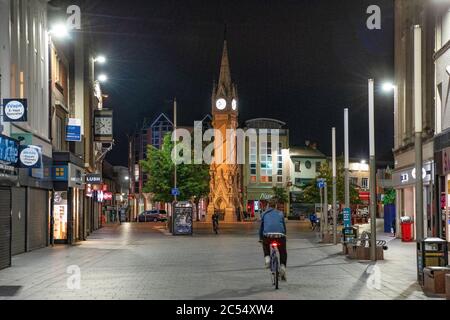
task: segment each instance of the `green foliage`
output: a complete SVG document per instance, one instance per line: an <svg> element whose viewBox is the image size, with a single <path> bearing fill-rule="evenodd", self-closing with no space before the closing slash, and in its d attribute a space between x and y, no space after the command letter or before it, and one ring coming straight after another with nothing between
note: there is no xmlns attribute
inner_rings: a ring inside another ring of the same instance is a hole
<svg viewBox="0 0 450 320"><path fill-rule="evenodd" d="M142 191L153 194L153 200L159 202L173 202L173 197L170 192L174 185L174 177L175 165L172 160L172 151L175 145L171 140L171 135L169 134L164 137L163 144L161 150L149 145L147 148L147 159L141 161L143 171L148 174L148 180ZM205 164L181 164L177 166L177 186L180 191L179 201L186 201L193 200L197 201L201 198L209 195L209 165Z"/></svg>
<svg viewBox="0 0 450 320"><path fill-rule="evenodd" d="M275 198L277 199L278 203L283 204L287 203L289 201L289 197L286 189L282 187L273 187L274 197Z"/></svg>
<svg viewBox="0 0 450 320"><path fill-rule="evenodd" d="M396 193L394 189L387 189L385 192L385 194L383 200L383 204L386 205L395 204L396 200Z"/></svg>
<svg viewBox="0 0 450 320"><path fill-rule="evenodd" d="M341 203L345 203L345 177L344 162L342 158L339 158L337 162L337 201ZM326 180L327 184L328 198L330 203L332 194L332 183L333 179L332 174L332 168L328 162L327 163L323 163L318 174L317 179L322 178ZM305 188L303 196L306 203L320 203L320 191L315 183ZM351 184L350 187L350 204L360 204L359 194L355 186Z"/></svg>

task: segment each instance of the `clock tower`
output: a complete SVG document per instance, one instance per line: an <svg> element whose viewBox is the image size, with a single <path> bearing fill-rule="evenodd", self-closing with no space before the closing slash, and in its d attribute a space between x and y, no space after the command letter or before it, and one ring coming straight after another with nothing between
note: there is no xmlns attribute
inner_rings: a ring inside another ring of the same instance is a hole
<svg viewBox="0 0 450 320"><path fill-rule="evenodd" d="M211 220L212 213L217 212L224 214L225 222L233 222L237 221L237 211L242 212L241 195L240 167L237 163L236 156L236 141L231 144L227 142L227 130L236 130L238 126L239 101L235 85L232 83L228 53L227 42L225 40L222 56L219 81L213 88L212 101L213 129L220 131L221 137L215 137L214 144L214 151L215 161L211 164L210 173L210 190L208 210L208 220ZM234 146L233 152L226 151L230 144ZM223 153L222 160L218 155L219 151ZM234 159L228 159L230 154Z"/></svg>

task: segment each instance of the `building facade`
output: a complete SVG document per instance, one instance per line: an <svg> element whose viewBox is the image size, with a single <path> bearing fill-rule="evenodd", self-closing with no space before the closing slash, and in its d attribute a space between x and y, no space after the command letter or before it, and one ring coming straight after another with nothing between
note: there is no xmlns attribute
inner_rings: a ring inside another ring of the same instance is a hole
<svg viewBox="0 0 450 320"><path fill-rule="evenodd" d="M266 206L267 202L274 194L274 187L285 188L288 193L288 185L291 181L289 151L289 131L286 127L286 123L275 119L259 118L246 121L245 127L245 131L255 130L257 139L246 139L245 148L245 162L242 169L243 175L243 202L245 210L250 217L258 217L258 213ZM285 214L289 215L290 208L289 203L286 203L284 209ZM271 138L276 134L276 139ZM272 145L275 143L279 145Z"/></svg>
<svg viewBox="0 0 450 320"><path fill-rule="evenodd" d="M402 216L411 216L415 223L415 180L414 117L414 47L413 28L416 24L422 27L422 113L423 167L424 184L423 191L423 204L425 237L430 236L435 233L435 224L436 212L434 204L433 186L435 181L434 172L434 145L433 141L435 129L435 66L433 57L435 53L435 17L433 11L434 4L428 1L418 0L396 0L395 5L395 101L394 127L395 131L394 144L394 150L395 168L393 174L393 181L397 196L396 204L397 212L397 230L401 231L399 223Z"/></svg>
<svg viewBox="0 0 450 320"><path fill-rule="evenodd" d="M436 123L434 143L435 173L435 202L436 214L432 216L433 231L433 235L450 240L450 161L450 108L450 98L449 94L450 86L450 4L443 3L439 5L437 3L433 9L435 20L435 52L433 56L435 67L435 93Z"/></svg>

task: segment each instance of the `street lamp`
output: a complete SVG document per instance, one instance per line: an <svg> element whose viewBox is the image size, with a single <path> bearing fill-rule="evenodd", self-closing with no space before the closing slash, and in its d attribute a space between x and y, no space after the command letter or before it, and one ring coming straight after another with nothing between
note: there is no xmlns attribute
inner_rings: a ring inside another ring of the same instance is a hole
<svg viewBox="0 0 450 320"><path fill-rule="evenodd" d="M395 90L395 85L389 82L385 82L382 86L383 91L386 92L390 92Z"/></svg>
<svg viewBox="0 0 450 320"><path fill-rule="evenodd" d="M104 74L100 74L98 77L98 81L102 83L106 82L107 80L108 82L108 76Z"/></svg>
<svg viewBox="0 0 450 320"><path fill-rule="evenodd" d="M95 59L94 57L94 62L97 63L102 64L106 63L106 57L102 55L99 55L101 56L97 56Z"/></svg>
<svg viewBox="0 0 450 320"><path fill-rule="evenodd" d="M368 93L369 99L368 103L369 111L369 139L370 161L369 165L370 169L370 215L371 225L370 252L372 261L376 261L376 213L377 209L376 186L376 169L375 146L375 127L374 104L374 80L369 78L368 83Z"/></svg>
<svg viewBox="0 0 450 320"><path fill-rule="evenodd" d="M54 25L53 25L49 31L49 34L55 38L64 38L68 37L69 33L69 31L67 27L64 23L59 23Z"/></svg>

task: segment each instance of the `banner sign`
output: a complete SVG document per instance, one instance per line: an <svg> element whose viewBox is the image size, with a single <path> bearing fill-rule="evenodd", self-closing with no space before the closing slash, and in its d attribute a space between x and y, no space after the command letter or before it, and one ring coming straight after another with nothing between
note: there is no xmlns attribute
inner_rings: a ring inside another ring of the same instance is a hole
<svg viewBox="0 0 450 320"><path fill-rule="evenodd" d="M344 208L343 213L344 227L351 227L351 209L349 208Z"/></svg>
<svg viewBox="0 0 450 320"><path fill-rule="evenodd" d="M68 118L68 124L66 127L66 141L71 142L81 142L81 120L79 119L70 118L69 120Z"/></svg>
<svg viewBox="0 0 450 320"><path fill-rule="evenodd" d="M28 110L27 99L3 99L3 122L27 122L27 114Z"/></svg>
<svg viewBox="0 0 450 320"><path fill-rule="evenodd" d="M42 151L41 147L31 145L25 146L27 145L23 146L20 146L19 153L20 167L23 168L41 168L42 166Z"/></svg>
<svg viewBox="0 0 450 320"><path fill-rule="evenodd" d="M110 192L103 192L103 199L106 201L111 201L113 198L113 194Z"/></svg>
<svg viewBox="0 0 450 320"><path fill-rule="evenodd" d="M15 140L8 137L0 134L0 163L6 165L15 166L18 162L19 147L19 143Z"/></svg>

